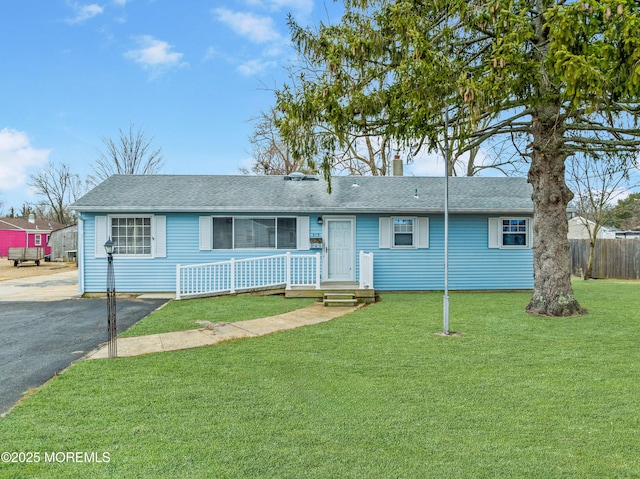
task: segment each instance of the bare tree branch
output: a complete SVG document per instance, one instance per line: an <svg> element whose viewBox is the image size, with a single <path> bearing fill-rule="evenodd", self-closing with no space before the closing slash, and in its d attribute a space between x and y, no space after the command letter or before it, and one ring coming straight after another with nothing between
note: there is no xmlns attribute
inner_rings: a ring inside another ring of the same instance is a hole
<svg viewBox="0 0 640 479"><path fill-rule="evenodd" d="M589 256L586 269L583 273L583 279L590 279L592 275L595 247L603 226L611 219L611 203L618 196L629 190L629 173L633 166L633 162L621 160L617 155L600 155L593 157L583 154L577 154L567 160L567 182L574 194L573 202L587 232L590 245Z"/></svg>
<svg viewBox="0 0 640 479"><path fill-rule="evenodd" d="M28 185L32 187L41 200L38 206L41 215L47 217L59 223L66 224L72 220L72 215L68 209L68 205L79 197L83 191L83 186L81 181L79 175L71 173L69 165L63 163L59 165L50 162L45 169L36 174L31 175ZM46 211L50 208L50 212Z"/></svg>
<svg viewBox="0 0 640 479"><path fill-rule="evenodd" d="M120 128L119 143L108 137L101 138L106 148L105 152L100 153L98 159L94 162L92 174L88 176L87 182L95 186L114 174L135 175L158 174L164 166L165 161L161 153L161 149L152 150L151 145L153 138L149 138L141 129L135 129L134 124L130 122L129 131L125 132Z"/></svg>

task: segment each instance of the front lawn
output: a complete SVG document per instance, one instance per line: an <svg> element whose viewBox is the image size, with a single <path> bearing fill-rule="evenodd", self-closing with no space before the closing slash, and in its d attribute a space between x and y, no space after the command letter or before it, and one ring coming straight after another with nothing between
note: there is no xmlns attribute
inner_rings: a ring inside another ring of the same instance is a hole
<svg viewBox="0 0 640 479"><path fill-rule="evenodd" d="M561 319L530 317L523 312L529 293L451 293L451 330L464 333L456 338L436 335L442 328L442 294L384 294L381 302L329 322L286 332L198 349L111 360L80 361L0 420L1 451L53 451L108 452L109 462L0 464L0 477L97 478L117 477L158 478L222 477L227 478L610 478L639 477L640 385L640 283L594 281L574 283L577 297L590 312L585 316Z"/></svg>
<svg viewBox="0 0 640 479"><path fill-rule="evenodd" d="M146 317L124 332L119 334L119 337L138 336L191 329L203 327L195 321L208 321L212 323L225 322L234 322L282 314L297 309L313 304L314 300L306 298L297 298L287 299L280 295L262 296L236 295L238 296L222 296L207 298L173 301Z"/></svg>

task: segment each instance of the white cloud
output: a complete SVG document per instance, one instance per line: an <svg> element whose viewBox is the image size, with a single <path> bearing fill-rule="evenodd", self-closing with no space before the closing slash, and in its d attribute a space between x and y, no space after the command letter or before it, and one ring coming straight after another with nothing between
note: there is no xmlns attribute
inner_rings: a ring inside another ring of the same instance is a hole
<svg viewBox="0 0 640 479"><path fill-rule="evenodd" d="M263 61L259 59L253 59L255 60L250 60L243 63L238 66L237 69L242 75L248 76L252 76L262 72L270 68L275 65L275 62L269 61Z"/></svg>
<svg viewBox="0 0 640 479"><path fill-rule="evenodd" d="M183 54L171 51L172 45L148 35L144 35L135 38L140 48L131 50L125 53L125 57L130 59L155 73L160 73L169 69L183 66L186 64L181 62Z"/></svg>
<svg viewBox="0 0 640 479"><path fill-rule="evenodd" d="M33 167L39 167L47 162L51 150L39 149L35 149L30 145L30 141L26 133L11 129L5 128L0 131L0 188L5 189L14 189L22 187L26 184L28 170Z"/></svg>
<svg viewBox="0 0 640 479"><path fill-rule="evenodd" d="M217 20L229 26L237 34L246 38L252 42L258 44L279 41L283 39L276 29L273 19L267 16L259 16L251 13L241 12L236 12L223 8L212 10Z"/></svg>
<svg viewBox="0 0 640 479"><path fill-rule="evenodd" d="M212 9L215 19L229 27L233 32L251 43L263 46L262 51L254 54L255 58L244 61L237 66L237 71L244 76L252 76L263 72L278 65L273 59L283 56L284 46L288 44L288 39L279 33L276 23L272 17L248 12L233 11L225 8ZM270 0L266 2L259 0L249 0L248 3L258 7L272 9L274 3L291 1L293 0Z"/></svg>
<svg viewBox="0 0 640 479"><path fill-rule="evenodd" d="M104 12L104 8L97 4L88 4L68 3L74 11L75 15L74 17L67 20L69 24L73 24L80 23L84 22Z"/></svg>

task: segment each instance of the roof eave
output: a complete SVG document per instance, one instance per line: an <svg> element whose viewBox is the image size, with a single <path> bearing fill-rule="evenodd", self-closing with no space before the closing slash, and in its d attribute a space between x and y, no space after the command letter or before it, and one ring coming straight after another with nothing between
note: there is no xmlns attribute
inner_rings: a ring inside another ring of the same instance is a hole
<svg viewBox="0 0 640 479"><path fill-rule="evenodd" d="M381 214L444 214L444 208L389 207L381 208L354 208L332 207L282 207L278 208L268 207L256 207L252 208L240 207L209 207L205 206L195 207L124 207L84 206L74 208L76 212L87 213L130 214L135 213L153 214L164 213L201 213L205 212L216 213L280 213L284 212L299 213L334 214L370 214L374 213ZM451 207L448 212L458 214L533 214L533 208L484 208L472 209Z"/></svg>

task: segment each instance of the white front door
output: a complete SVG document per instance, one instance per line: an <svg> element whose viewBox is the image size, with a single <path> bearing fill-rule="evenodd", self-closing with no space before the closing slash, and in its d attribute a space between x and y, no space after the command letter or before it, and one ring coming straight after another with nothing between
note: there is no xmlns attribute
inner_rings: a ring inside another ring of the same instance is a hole
<svg viewBox="0 0 640 479"><path fill-rule="evenodd" d="M324 263L325 269L324 281L355 281L355 252L354 229L355 222L354 218L325 218L325 259Z"/></svg>

